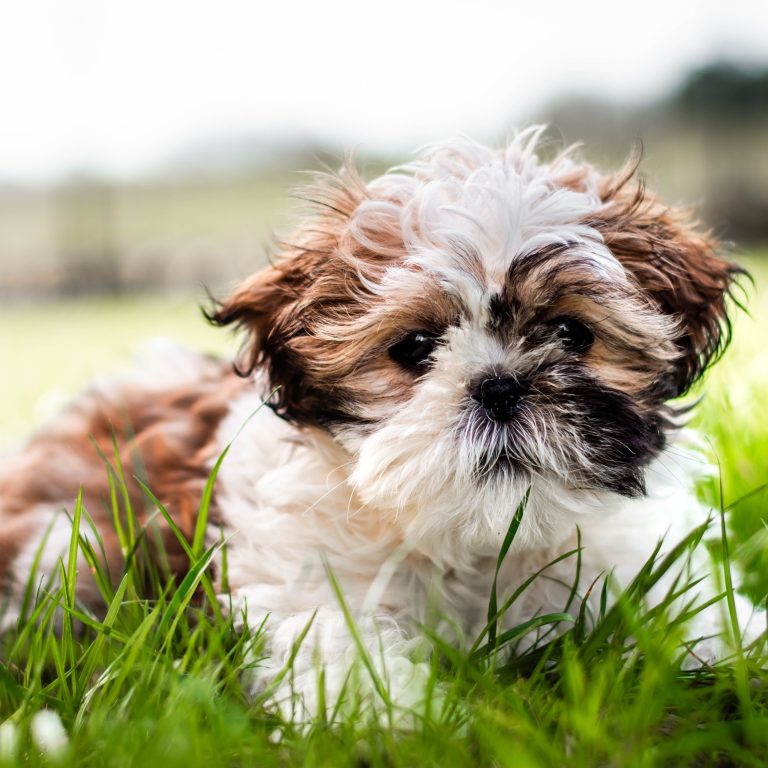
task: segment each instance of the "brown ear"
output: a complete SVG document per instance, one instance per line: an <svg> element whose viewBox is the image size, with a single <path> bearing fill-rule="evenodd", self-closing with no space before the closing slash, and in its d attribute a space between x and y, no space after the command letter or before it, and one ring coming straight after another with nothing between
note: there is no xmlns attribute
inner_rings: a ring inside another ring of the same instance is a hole
<svg viewBox="0 0 768 768"><path fill-rule="evenodd" d="M237 373L242 376L250 375L264 360L267 338L283 307L290 304L291 298L284 272L274 267L270 267L252 276L238 286L232 294L223 301L215 301L214 311L206 311L205 315L213 323L220 326L236 325L247 332L246 342L241 350L236 366Z"/></svg>
<svg viewBox="0 0 768 768"><path fill-rule="evenodd" d="M267 372L269 387L275 389L269 403L281 414L291 411L291 402L296 399L302 376L298 360L292 360L282 340L299 332L297 327L298 321L294 308L305 287L308 278L299 268L298 260L287 258L280 263L256 274L246 280L224 301L217 302L213 311L205 313L209 320L219 326L234 325L244 331L245 341L234 367L238 374L245 377L262 368Z"/></svg>
<svg viewBox="0 0 768 768"><path fill-rule="evenodd" d="M660 383L659 395L666 398L684 394L729 344L731 336L731 324L728 314L733 289L739 275L748 275L743 268L718 256L716 252L717 244L709 233L698 231L688 212L667 208L647 191L642 181L632 180L637 166L636 160L619 174L604 179L600 192L605 205L593 224L602 234L606 244L657 307L677 321L680 333L676 340L681 355L667 380Z"/></svg>
<svg viewBox="0 0 768 768"><path fill-rule="evenodd" d="M347 242L349 218L365 194L365 187L351 168L339 175L319 177L315 185L304 190L301 198L312 205L291 244L283 243L274 265L248 279L206 316L219 326L234 324L246 332L246 341L237 364L238 373L246 377L258 369L266 372L268 386L275 391L269 404L281 415L297 423L324 423L335 418L340 405L336 400L343 395L341 387L332 386L333 394L323 390L318 379L318 369L326 358L339 352L323 348L322 325L335 314L346 317L352 314L355 277L361 268L358 260L349 256L355 248Z"/></svg>

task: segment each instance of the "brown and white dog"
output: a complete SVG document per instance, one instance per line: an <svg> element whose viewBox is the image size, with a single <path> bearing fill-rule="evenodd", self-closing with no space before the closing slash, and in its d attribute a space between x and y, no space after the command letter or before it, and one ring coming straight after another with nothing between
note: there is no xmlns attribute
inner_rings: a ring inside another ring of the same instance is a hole
<svg viewBox="0 0 768 768"><path fill-rule="evenodd" d="M676 435L674 399L686 392L729 341L727 300L740 268L719 256L711 239L633 180L634 167L606 176L566 152L546 162L537 155L540 129L522 132L501 152L462 140L428 147L414 161L365 184L352 170L322 180L307 194L316 205L271 267L249 278L211 314L214 323L241 327L248 341L238 366L177 350L162 350L129 378L94 387L28 442L24 451L4 464L0 478L0 573L10 598L5 623L15 620L21 590L49 521L83 489L85 505L99 527L112 574L120 574L121 555L108 510L109 484L94 442L110 455L111 429L115 429L135 509L144 509L145 498L132 476L141 475L187 535L192 533L201 492L216 456L234 439L216 484L210 538L228 537L228 581L234 609L256 626L268 615L269 656L256 671L256 685L269 680L287 660L297 636L317 611L309 636L295 661L293 682L310 712L315 706L316 660L326 665L329 700L338 690L354 655L348 629L322 562L326 557L353 609L364 639L399 702L416 702L422 668L411 658L418 626L432 609L471 636L484 624L497 553L516 509L530 488L529 502L500 578L499 591L507 592L574 544L578 525L583 542L582 587L610 568L620 584L632 577L665 532L675 539L706 516L691 490L697 462L668 447ZM572 557L532 584L508 612L509 624L563 608L576 570ZM52 573L69 539L69 519L59 515L43 552L41 571ZM165 536L171 567L183 571L185 556L172 535ZM99 600L87 573L80 574L80 598L97 609Z"/></svg>

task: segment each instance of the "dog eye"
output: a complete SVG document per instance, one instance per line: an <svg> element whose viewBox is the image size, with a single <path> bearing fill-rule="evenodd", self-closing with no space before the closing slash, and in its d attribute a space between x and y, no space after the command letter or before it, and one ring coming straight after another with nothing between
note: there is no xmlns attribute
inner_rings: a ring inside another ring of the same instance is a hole
<svg viewBox="0 0 768 768"><path fill-rule="evenodd" d="M594 340L594 335L588 327L576 319L565 317L555 318L554 324L557 338L568 351L581 353L586 351L591 347Z"/></svg>
<svg viewBox="0 0 768 768"><path fill-rule="evenodd" d="M428 360L435 347L436 342L434 336L426 332L421 331L411 333L393 346L389 348L389 353L392 359L404 366L410 368L416 368L424 365Z"/></svg>

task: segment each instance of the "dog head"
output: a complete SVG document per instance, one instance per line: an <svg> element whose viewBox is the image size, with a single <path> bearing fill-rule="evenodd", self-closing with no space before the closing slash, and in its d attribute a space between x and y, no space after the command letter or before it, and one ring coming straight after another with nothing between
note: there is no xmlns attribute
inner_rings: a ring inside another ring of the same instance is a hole
<svg viewBox="0 0 768 768"><path fill-rule="evenodd" d="M430 146L414 161L365 184L351 169L323 180L309 194L316 207L270 269L247 280L214 313L217 324L238 323L249 333L241 370L266 372L276 412L301 426L324 429L351 454L352 483L366 504L388 515L416 541L435 544L448 535L472 548L495 547L529 486L533 490L522 536L543 539L578 507L583 510L644 493L644 470L664 447L673 412L667 401L686 392L730 340L727 300L740 268L716 255L714 243L678 211L663 206L633 178L634 166L608 176L564 153L547 162L537 156L538 129L520 133L504 151L494 151L466 141Z"/></svg>

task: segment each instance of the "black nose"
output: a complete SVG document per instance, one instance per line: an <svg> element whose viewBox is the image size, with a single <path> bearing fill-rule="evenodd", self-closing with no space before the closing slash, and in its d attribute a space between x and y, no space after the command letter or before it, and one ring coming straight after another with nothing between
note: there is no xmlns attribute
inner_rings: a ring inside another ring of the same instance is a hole
<svg viewBox="0 0 768 768"><path fill-rule="evenodd" d="M495 421L503 422L511 419L518 403L524 393L524 388L517 379L510 377L503 378L489 378L484 380L476 387L473 396L485 409L489 417Z"/></svg>

